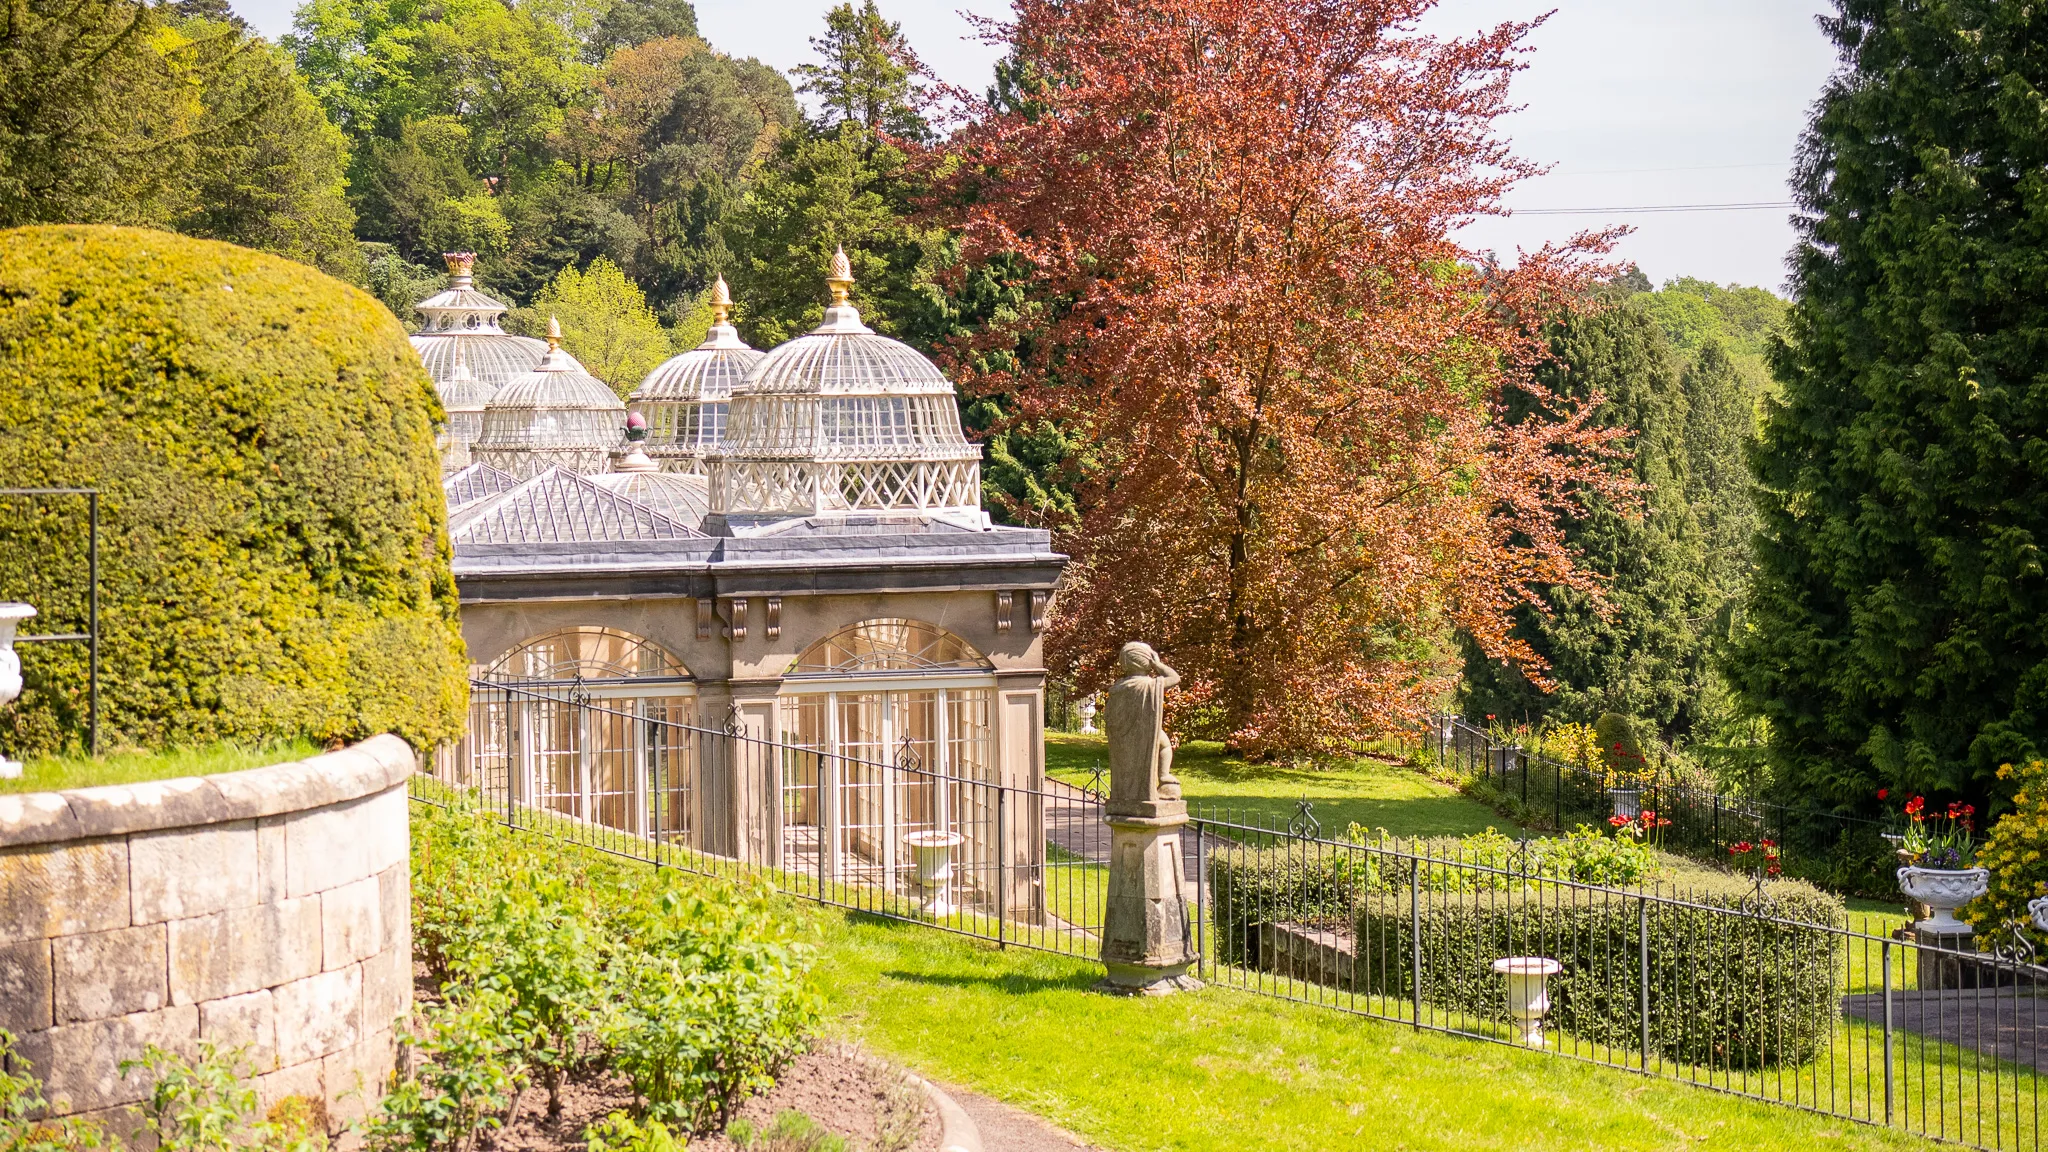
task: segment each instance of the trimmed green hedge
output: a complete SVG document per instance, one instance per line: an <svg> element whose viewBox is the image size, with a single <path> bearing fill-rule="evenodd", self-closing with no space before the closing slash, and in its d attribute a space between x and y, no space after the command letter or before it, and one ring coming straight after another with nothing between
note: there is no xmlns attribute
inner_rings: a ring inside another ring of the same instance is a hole
<svg viewBox="0 0 2048 1152"><path fill-rule="evenodd" d="M1648 914L1650 1050L1666 1059L1721 1068L1751 1068L1808 1062L1834 1028L1838 1003L1837 938L1827 927L1840 923L1840 900L1799 881L1774 881L1765 887L1766 918L1734 914L1755 889L1741 878L1702 872L1685 874L1682 903L1643 898L1638 892L1533 881L1473 892L1424 879L1421 913L1423 1000L1434 1010L1505 1021L1505 981L1491 970L1492 960L1509 955L1542 955L1558 960L1565 970L1550 981L1551 1023L1582 1040L1637 1050L1641 1045L1641 942L1645 908ZM1210 859L1210 888L1219 962L1261 968L1261 924L1290 923L1349 930L1358 960L1345 983L1359 993L1407 999L1414 995L1413 914L1406 861L1370 859L1375 853L1246 847L1215 852Z"/></svg>
<svg viewBox="0 0 2048 1152"><path fill-rule="evenodd" d="M61 226L0 231L0 481L9 486L87 486L102 490L103 743L144 746L304 736L323 741L393 731L420 745L456 735L461 727L467 687L432 426L441 413L429 380L396 321L371 297L298 263L229 245L138 228ZM84 630L86 574L84 501L0 499L0 599L26 599L43 611L34 631ZM0 714L9 752L75 749L85 730L85 649L49 643L22 648L27 688L18 705Z"/></svg>

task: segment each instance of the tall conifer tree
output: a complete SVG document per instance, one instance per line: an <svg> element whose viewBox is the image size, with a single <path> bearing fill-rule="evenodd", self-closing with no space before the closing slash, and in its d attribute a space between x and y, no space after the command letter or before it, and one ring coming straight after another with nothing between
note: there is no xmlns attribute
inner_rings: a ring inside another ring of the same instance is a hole
<svg viewBox="0 0 2048 1152"><path fill-rule="evenodd" d="M1784 394L1770 412L1753 465L1762 488L1753 603L1738 655L1739 683L1749 706L1771 721L1773 764L1786 794L1847 807L1874 807L1877 788L1968 795L1993 792L1997 765L2048 750L2048 577L2042 565L2048 522L2048 132L2048 6L1990 0L1838 0L1839 15L1822 23L1841 51L1844 66L1825 90L1803 145L1797 180L1804 238L1795 255L1796 306L1771 362Z"/></svg>

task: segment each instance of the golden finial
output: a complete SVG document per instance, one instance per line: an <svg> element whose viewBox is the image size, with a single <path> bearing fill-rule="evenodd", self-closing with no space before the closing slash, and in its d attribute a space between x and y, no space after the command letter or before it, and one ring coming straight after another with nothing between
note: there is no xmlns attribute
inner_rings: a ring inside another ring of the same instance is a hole
<svg viewBox="0 0 2048 1152"><path fill-rule="evenodd" d="M449 276L466 280L472 276L474 262L477 255L473 252L442 253Z"/></svg>
<svg viewBox="0 0 2048 1152"><path fill-rule="evenodd" d="M714 284L710 303L715 326L728 324L733 301L728 286L721 274Z"/></svg>
<svg viewBox="0 0 2048 1152"><path fill-rule="evenodd" d="M854 281L850 263L841 245L836 250L826 282L831 292L832 306L837 307L847 306L849 300L849 293Z"/></svg>
<svg viewBox="0 0 2048 1152"><path fill-rule="evenodd" d="M562 335L561 327L557 318L551 315L548 327L546 339L551 352L560 350Z"/></svg>

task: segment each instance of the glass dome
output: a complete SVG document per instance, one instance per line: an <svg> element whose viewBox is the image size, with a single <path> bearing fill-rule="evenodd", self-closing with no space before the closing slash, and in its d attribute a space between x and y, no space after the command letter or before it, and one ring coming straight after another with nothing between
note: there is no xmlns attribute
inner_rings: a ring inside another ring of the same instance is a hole
<svg viewBox="0 0 2048 1152"><path fill-rule="evenodd" d="M592 481L606 490L649 508L670 519L694 528L699 527L710 510L708 483L704 477L664 471L639 442L630 442L612 453L611 471L591 477Z"/></svg>
<svg viewBox="0 0 2048 1152"><path fill-rule="evenodd" d="M979 520L979 450L962 433L953 386L929 360L906 345L872 332L847 298L853 280L843 250L835 255L829 283L833 300L819 329L775 348L754 365L733 393L724 441L711 467L712 506L717 512L744 515L810 515L855 511L967 512Z"/></svg>
<svg viewBox="0 0 2048 1152"><path fill-rule="evenodd" d="M703 344L659 365L630 397L631 406L646 418L650 429L644 452L665 471L696 475L705 472L704 459L717 449L727 421L728 403L735 386L764 355L743 343L729 321L731 298L725 281L720 277L713 288L712 305L714 321Z"/></svg>
<svg viewBox="0 0 2048 1152"><path fill-rule="evenodd" d="M446 421L437 436L444 471L454 471L466 468L471 462L470 447L481 435L484 409L493 390L475 377L467 366L465 350L459 346L455 349L454 366L449 379L435 382L446 414Z"/></svg>
<svg viewBox="0 0 2048 1152"><path fill-rule="evenodd" d="M560 325L551 317L546 354L533 370L512 380L492 396L483 410L481 434L470 450L472 459L525 480L556 466L583 475L604 470L610 450L621 441L625 407L608 386L588 374L572 356L560 348Z"/></svg>
<svg viewBox="0 0 2048 1152"><path fill-rule="evenodd" d="M504 332L500 326L501 317L508 311L507 306L473 288L474 253L444 253L450 278L449 288L414 305L424 319L423 329L409 338L438 388L453 378L458 359L466 364L475 379L492 392L534 367L548 349L543 341Z"/></svg>

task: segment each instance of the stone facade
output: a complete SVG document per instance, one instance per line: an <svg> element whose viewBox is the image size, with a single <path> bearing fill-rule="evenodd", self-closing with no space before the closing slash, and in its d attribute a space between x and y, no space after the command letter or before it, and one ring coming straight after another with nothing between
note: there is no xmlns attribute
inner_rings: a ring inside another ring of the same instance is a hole
<svg viewBox="0 0 2048 1152"><path fill-rule="evenodd" d="M124 1131L149 1085L119 1067L151 1045L189 1055L205 1040L224 1051L243 1047L264 1107L287 1095L319 1099L333 1132L364 1112L394 1063L394 1024L409 1008L412 985L407 781L416 767L412 749L395 737L387 736L301 762L214 776L0 797L0 1023L19 1038L16 1050L41 1080L54 1115L86 1114Z"/></svg>

